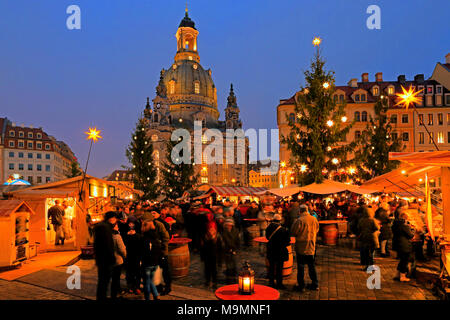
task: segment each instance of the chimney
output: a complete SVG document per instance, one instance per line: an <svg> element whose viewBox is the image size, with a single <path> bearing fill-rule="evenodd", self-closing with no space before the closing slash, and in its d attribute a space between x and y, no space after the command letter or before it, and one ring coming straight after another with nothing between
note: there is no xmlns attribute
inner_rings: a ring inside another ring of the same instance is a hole
<svg viewBox="0 0 450 320"><path fill-rule="evenodd" d="M362 77L362 82L368 82L368 73L363 73L361 77Z"/></svg>
<svg viewBox="0 0 450 320"><path fill-rule="evenodd" d="M357 80L358 79L354 78L352 79L348 82L348 86L355 88L357 87Z"/></svg>
<svg viewBox="0 0 450 320"><path fill-rule="evenodd" d="M383 81L382 72L377 72L375 75L375 81L377 82L381 82Z"/></svg>
<svg viewBox="0 0 450 320"><path fill-rule="evenodd" d="M406 82L406 78L405 75L399 75L398 78L398 82L402 84L404 84Z"/></svg>
<svg viewBox="0 0 450 320"><path fill-rule="evenodd" d="M414 76L414 81L418 83L423 83L424 81L424 74L418 74Z"/></svg>
<svg viewBox="0 0 450 320"><path fill-rule="evenodd" d="M446 60L445 59L446 63L446 64L450 64L450 53L449 53L445 56Z"/></svg>

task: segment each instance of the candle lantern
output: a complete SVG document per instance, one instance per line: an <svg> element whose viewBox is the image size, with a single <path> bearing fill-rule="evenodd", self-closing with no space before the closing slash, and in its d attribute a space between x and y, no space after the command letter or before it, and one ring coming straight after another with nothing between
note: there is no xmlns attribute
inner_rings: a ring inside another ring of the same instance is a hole
<svg viewBox="0 0 450 320"><path fill-rule="evenodd" d="M250 265L246 260L243 265L243 269L239 272L238 281L239 294L246 295L250 295L254 293L254 286L255 272L251 269Z"/></svg>

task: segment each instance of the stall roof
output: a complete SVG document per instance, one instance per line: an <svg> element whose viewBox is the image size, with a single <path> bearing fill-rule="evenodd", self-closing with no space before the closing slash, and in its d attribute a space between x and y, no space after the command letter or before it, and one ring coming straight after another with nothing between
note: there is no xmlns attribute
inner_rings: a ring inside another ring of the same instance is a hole
<svg viewBox="0 0 450 320"><path fill-rule="evenodd" d="M211 187L208 191L208 193L216 193L221 196L258 196L258 192L266 191L268 189L261 187L237 187L211 186Z"/></svg>
<svg viewBox="0 0 450 320"><path fill-rule="evenodd" d="M321 195L337 193L341 192L348 191L360 194L366 194L376 192L375 190L371 190L367 188L362 189L361 187L349 184L341 183L336 181L328 180L324 180L321 184L315 183L299 188L300 191L315 194L321 194Z"/></svg>
<svg viewBox="0 0 450 320"><path fill-rule="evenodd" d="M434 151L430 152L389 152L389 160L397 160L408 164L445 167L450 167L450 151Z"/></svg>
<svg viewBox="0 0 450 320"><path fill-rule="evenodd" d="M70 189L47 189L33 190L29 188L21 190L20 190L13 192L12 193L14 197L27 198L64 198L68 197L75 196L78 194L79 190L74 188Z"/></svg>
<svg viewBox="0 0 450 320"><path fill-rule="evenodd" d="M32 215L33 213L34 215L34 211L25 201L21 200L0 200L0 217L5 217L9 216L12 212L14 212L19 209L22 205L24 205L28 208Z"/></svg>
<svg viewBox="0 0 450 320"><path fill-rule="evenodd" d="M299 193L301 188L297 185L290 185L290 186L283 188L278 188L270 189L260 192L256 193L259 195L269 194L273 194L280 197L286 197L291 196L294 194Z"/></svg>

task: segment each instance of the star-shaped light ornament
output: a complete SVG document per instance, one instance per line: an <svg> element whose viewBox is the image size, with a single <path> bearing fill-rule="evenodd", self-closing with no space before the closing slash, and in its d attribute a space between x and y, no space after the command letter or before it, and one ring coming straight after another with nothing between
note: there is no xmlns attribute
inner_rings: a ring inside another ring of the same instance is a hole
<svg viewBox="0 0 450 320"><path fill-rule="evenodd" d="M407 110L410 105L421 102L422 98L418 96L416 96L424 90L422 89L419 91L415 91L415 90L411 85L407 91L402 85L401 87L403 92L398 94L397 95L398 102L395 106L399 105L403 105Z"/></svg>
<svg viewBox="0 0 450 320"><path fill-rule="evenodd" d="M312 42L314 46L319 46L322 40L320 37L316 37L312 40L314 41Z"/></svg>
<svg viewBox="0 0 450 320"><path fill-rule="evenodd" d="M89 136L87 136L87 140L91 140L95 143L96 142L100 139L102 139L101 135L100 137L100 132L102 132L95 127L93 128L89 128L89 130L88 132L84 132Z"/></svg>

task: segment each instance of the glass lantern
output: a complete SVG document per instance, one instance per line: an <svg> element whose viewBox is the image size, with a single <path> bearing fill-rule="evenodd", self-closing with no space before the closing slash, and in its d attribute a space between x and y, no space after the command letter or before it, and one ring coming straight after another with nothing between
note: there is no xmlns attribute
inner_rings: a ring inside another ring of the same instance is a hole
<svg viewBox="0 0 450 320"><path fill-rule="evenodd" d="M246 261L243 265L243 267L238 276L238 284L239 294L244 295L250 295L254 293L254 286L255 272L251 269L250 264Z"/></svg>

